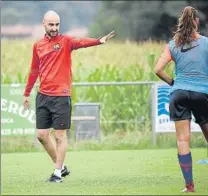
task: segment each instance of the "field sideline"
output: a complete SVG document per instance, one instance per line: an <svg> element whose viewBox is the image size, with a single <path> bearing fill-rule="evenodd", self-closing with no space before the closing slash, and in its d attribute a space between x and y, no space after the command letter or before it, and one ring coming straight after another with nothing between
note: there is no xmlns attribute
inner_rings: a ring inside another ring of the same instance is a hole
<svg viewBox="0 0 208 196"><path fill-rule="evenodd" d="M45 179L50 176L53 170L53 166L50 159L44 152L28 153L14 153L2 154L1 159L2 157L2 195L76 195L84 194L93 195L116 195L114 194L124 195L157 194L176 195L181 194L180 191L184 184L179 166L177 160L176 149L169 149L165 150L138 150L106 151L79 151L67 152L66 163L71 170L71 175L66 178L62 184L52 184L44 182ZM206 149L192 149L194 178L196 186L196 195L204 195L208 193L208 179L207 170L208 165L199 165L195 163L206 156Z"/></svg>

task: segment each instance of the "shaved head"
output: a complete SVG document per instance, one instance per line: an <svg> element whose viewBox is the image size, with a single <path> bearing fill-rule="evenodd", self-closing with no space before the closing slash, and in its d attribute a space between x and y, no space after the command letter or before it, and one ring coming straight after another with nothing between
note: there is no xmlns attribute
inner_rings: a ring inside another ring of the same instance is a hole
<svg viewBox="0 0 208 196"><path fill-rule="evenodd" d="M58 35L59 31L60 19L59 15L54 11L52 10L47 11L44 15L43 20L43 24L45 28L46 34L51 37L56 37L54 36Z"/></svg>
<svg viewBox="0 0 208 196"><path fill-rule="evenodd" d="M54 20L59 20L60 22L60 17L59 16L55 11L51 10L50 10L48 11L44 14L43 22L44 21L53 20L56 19Z"/></svg>

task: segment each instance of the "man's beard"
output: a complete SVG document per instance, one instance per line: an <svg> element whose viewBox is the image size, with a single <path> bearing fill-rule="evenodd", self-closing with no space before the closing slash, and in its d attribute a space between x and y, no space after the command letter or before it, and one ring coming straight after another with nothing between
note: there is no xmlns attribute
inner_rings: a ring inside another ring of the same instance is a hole
<svg viewBox="0 0 208 196"><path fill-rule="evenodd" d="M46 32L48 36L52 37L56 37L54 36L58 35L58 31L50 31Z"/></svg>

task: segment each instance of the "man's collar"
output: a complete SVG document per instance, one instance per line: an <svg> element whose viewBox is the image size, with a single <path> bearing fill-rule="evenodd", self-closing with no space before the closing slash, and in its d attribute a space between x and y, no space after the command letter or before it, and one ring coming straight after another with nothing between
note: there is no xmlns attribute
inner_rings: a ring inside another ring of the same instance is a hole
<svg viewBox="0 0 208 196"><path fill-rule="evenodd" d="M49 35L45 33L45 34L44 38L50 41L53 41L51 40L55 41L59 39L61 35L60 33L54 37L50 37Z"/></svg>

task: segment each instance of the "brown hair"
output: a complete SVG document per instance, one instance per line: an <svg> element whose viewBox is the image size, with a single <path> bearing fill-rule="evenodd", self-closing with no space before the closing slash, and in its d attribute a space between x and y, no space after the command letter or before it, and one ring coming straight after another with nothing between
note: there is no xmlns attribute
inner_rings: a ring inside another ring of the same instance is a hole
<svg viewBox="0 0 208 196"><path fill-rule="evenodd" d="M197 17L198 19L198 15L197 10L190 6L188 6L183 9L181 14L178 20L177 29L175 33L174 31L174 35L173 39L175 40L176 44L176 46L178 46L186 44L190 44L193 40L193 34L197 29L197 25L195 21Z"/></svg>

